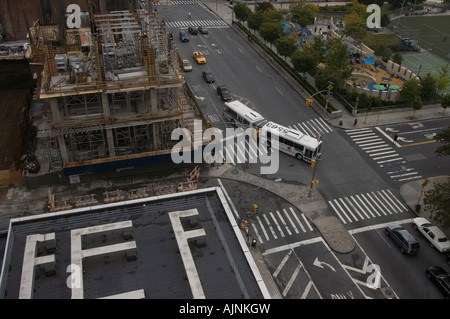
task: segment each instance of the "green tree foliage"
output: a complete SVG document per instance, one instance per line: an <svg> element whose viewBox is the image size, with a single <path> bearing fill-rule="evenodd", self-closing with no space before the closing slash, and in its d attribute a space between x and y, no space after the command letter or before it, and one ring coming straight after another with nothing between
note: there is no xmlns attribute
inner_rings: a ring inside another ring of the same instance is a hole
<svg viewBox="0 0 450 319"><path fill-rule="evenodd" d="M270 22L265 22L260 26L259 31L260 35L262 36L264 40L270 43L270 47L271 49L273 43L280 37L282 36L283 32L283 28L281 24L280 23Z"/></svg>
<svg viewBox="0 0 450 319"><path fill-rule="evenodd" d="M449 65L447 64L445 65L444 65L434 73L433 74L436 80L437 92L440 96L442 96L446 93L450 86Z"/></svg>
<svg viewBox="0 0 450 319"><path fill-rule="evenodd" d="M287 57L291 57L294 52L296 51L297 47L297 43L295 39L291 37L284 36L279 38L278 38L275 43L275 44L278 54L285 57L285 61Z"/></svg>
<svg viewBox="0 0 450 319"><path fill-rule="evenodd" d="M327 43L327 47L328 53L325 58L325 68L321 69L317 72L316 79L316 89L321 90L328 85L328 82L333 82L335 87L340 83L351 75L353 68L351 67L347 51L347 46L341 38L334 38Z"/></svg>
<svg viewBox="0 0 450 319"><path fill-rule="evenodd" d="M248 19L248 27L253 30L255 31L259 30L260 26L265 22L267 22L266 17L262 11L258 11L256 12L251 14Z"/></svg>
<svg viewBox="0 0 450 319"><path fill-rule="evenodd" d="M447 229L450 225L450 178L447 182L441 183L436 183L433 189L429 190L427 196L424 197L424 203L426 207L432 214L432 218L441 224L443 228Z"/></svg>
<svg viewBox="0 0 450 319"><path fill-rule="evenodd" d="M435 153L439 156L446 156L450 155L450 127L447 129L436 134L435 139L439 142L443 144L436 149Z"/></svg>
<svg viewBox="0 0 450 319"><path fill-rule="evenodd" d="M264 12L268 10L272 10L275 9L273 5L269 2L258 2L256 8L256 12Z"/></svg>
<svg viewBox="0 0 450 319"><path fill-rule="evenodd" d="M437 90L436 84L436 80L431 73L427 73L421 80L421 85L422 87L420 95L423 101L428 101L436 99L437 97L436 88Z"/></svg>
<svg viewBox="0 0 450 319"><path fill-rule="evenodd" d="M311 24L314 22L314 18L318 15L319 11L319 7L314 4L310 4L305 0L293 0L290 6L290 12L293 18L293 20L297 22L300 26L305 27L309 24Z"/></svg>
<svg viewBox="0 0 450 319"><path fill-rule="evenodd" d="M408 103L414 100L416 96L420 96L421 91L421 87L419 81L416 79L411 79L403 83L405 84L403 86L403 87L400 93L400 97L402 101L408 102Z"/></svg>
<svg viewBox="0 0 450 319"><path fill-rule="evenodd" d="M401 54L397 52L393 54L392 59L393 62L399 64L400 66L403 61L403 58Z"/></svg>
<svg viewBox="0 0 450 319"><path fill-rule="evenodd" d="M317 65L317 61L314 56L315 55L311 54L311 50L307 50L303 49L305 50L296 50L291 57L291 61L293 65L295 70L298 72L305 73L305 72L312 73L314 72Z"/></svg>
<svg viewBox="0 0 450 319"><path fill-rule="evenodd" d="M239 2L234 5L234 9L233 10L235 14L237 19L243 22L243 21L247 21L249 17L252 13L251 9L247 7L248 6L244 3Z"/></svg>
<svg viewBox="0 0 450 319"><path fill-rule="evenodd" d="M277 23L281 23L283 19L283 12L280 10L274 9L270 9L263 12L266 17L266 21L271 22Z"/></svg>
<svg viewBox="0 0 450 319"><path fill-rule="evenodd" d="M440 101L440 103L444 110L443 111L443 115L445 114L445 110L450 106L450 93L448 93L441 96Z"/></svg>
<svg viewBox="0 0 450 319"><path fill-rule="evenodd" d="M382 56L383 61L387 62L389 59L391 55L391 51L387 45L381 43L377 43L373 48L374 50L374 54L378 56Z"/></svg>

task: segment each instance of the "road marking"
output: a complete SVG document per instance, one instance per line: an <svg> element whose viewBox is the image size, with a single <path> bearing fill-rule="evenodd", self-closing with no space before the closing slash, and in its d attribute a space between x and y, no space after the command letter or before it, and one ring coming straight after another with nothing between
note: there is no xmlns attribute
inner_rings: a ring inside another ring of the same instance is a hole
<svg viewBox="0 0 450 319"><path fill-rule="evenodd" d="M266 215L267 214L263 214L263 217L266 222L266 223L268 226L275 240L276 239L278 238L275 231L274 230L269 221Z"/></svg>
<svg viewBox="0 0 450 319"><path fill-rule="evenodd" d="M285 297L291 288L301 268L301 265L299 264L292 275L288 283L282 293L283 297Z"/></svg>
<svg viewBox="0 0 450 319"><path fill-rule="evenodd" d="M278 222L272 212L269 213L269 214L273 220L280 233L282 237L286 237L285 236L279 224L278 223Z"/></svg>
<svg viewBox="0 0 450 319"><path fill-rule="evenodd" d="M292 234L290 230L285 221L281 215L281 213L277 210L276 212L278 216L285 228L289 235L293 235Z"/></svg>
<svg viewBox="0 0 450 319"><path fill-rule="evenodd" d="M257 221L260 226L267 241L269 241L269 237L267 231L265 229L264 225L262 223L261 218L260 220L259 216L256 216Z"/></svg>
<svg viewBox="0 0 450 319"><path fill-rule="evenodd" d="M402 145L402 147L416 146L419 145L427 144L437 142L436 140L432 140L432 141L419 142L415 143L407 144Z"/></svg>
<svg viewBox="0 0 450 319"><path fill-rule="evenodd" d="M293 221L286 210L287 209L283 209L283 212L286 217L289 221L292 226L293 226L294 230L298 235L299 231L295 225Z"/></svg>
<svg viewBox="0 0 450 319"><path fill-rule="evenodd" d="M281 271L284 266L289 258L293 251L291 250L290 249L283 259L275 271L272 275L275 279Z"/></svg>

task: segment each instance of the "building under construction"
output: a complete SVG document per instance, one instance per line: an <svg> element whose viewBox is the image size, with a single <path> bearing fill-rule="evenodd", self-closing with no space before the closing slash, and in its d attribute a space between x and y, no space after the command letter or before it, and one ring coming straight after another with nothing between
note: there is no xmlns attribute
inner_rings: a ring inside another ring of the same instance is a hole
<svg viewBox="0 0 450 319"><path fill-rule="evenodd" d="M166 31L165 23L158 20L157 11L152 9L146 1L140 1L137 8L130 1L128 10L84 14L81 28L67 28L66 21L67 15L61 23L41 24L38 20L30 26L27 55L37 78L37 87L30 113L36 132L35 146L25 154L34 160L33 165L26 164L22 176L29 178L56 172L60 176L75 176L88 173L170 161L172 148L178 141L171 140L171 132L177 128L186 128L193 132L195 120L202 120L204 130L207 124L193 95L185 81L179 55L174 48L172 36Z"/></svg>

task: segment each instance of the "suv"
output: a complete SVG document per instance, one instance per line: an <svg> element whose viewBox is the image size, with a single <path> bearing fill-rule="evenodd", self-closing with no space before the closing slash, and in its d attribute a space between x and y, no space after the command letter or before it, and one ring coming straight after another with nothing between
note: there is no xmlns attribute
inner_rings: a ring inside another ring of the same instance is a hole
<svg viewBox="0 0 450 319"><path fill-rule="evenodd" d="M224 86L218 86L217 88L217 92L220 97L221 97L223 101L227 101L232 99L232 97L230 93L226 87Z"/></svg>
<svg viewBox="0 0 450 319"><path fill-rule="evenodd" d="M421 217L417 217L412 220L413 228L418 230L431 244L434 247L438 250L443 253L450 253L450 241L443 232L443 231L436 226L432 225L427 219Z"/></svg>
<svg viewBox="0 0 450 319"><path fill-rule="evenodd" d="M417 254L420 248L420 245L416 238L413 237L406 229L399 225L388 225L385 229L385 234L392 239L395 244L399 247L402 254L414 255Z"/></svg>
<svg viewBox="0 0 450 319"><path fill-rule="evenodd" d="M203 71L202 74L202 76L207 83L214 83L215 81L215 79L212 73L208 71Z"/></svg>
<svg viewBox="0 0 450 319"><path fill-rule="evenodd" d="M183 42L189 42L189 39L187 34L186 31L182 30L181 30L179 34L180 40Z"/></svg>
<svg viewBox="0 0 450 319"><path fill-rule="evenodd" d="M198 32L197 28L193 27L189 27L188 30L188 32L192 35L197 35L198 33Z"/></svg>

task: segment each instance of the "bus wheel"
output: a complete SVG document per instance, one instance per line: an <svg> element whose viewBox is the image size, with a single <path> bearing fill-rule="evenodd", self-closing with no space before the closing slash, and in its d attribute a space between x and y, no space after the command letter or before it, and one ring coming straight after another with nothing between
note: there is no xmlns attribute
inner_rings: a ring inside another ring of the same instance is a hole
<svg viewBox="0 0 450 319"><path fill-rule="evenodd" d="M298 153L294 156L299 160L303 160L303 156L299 153Z"/></svg>

